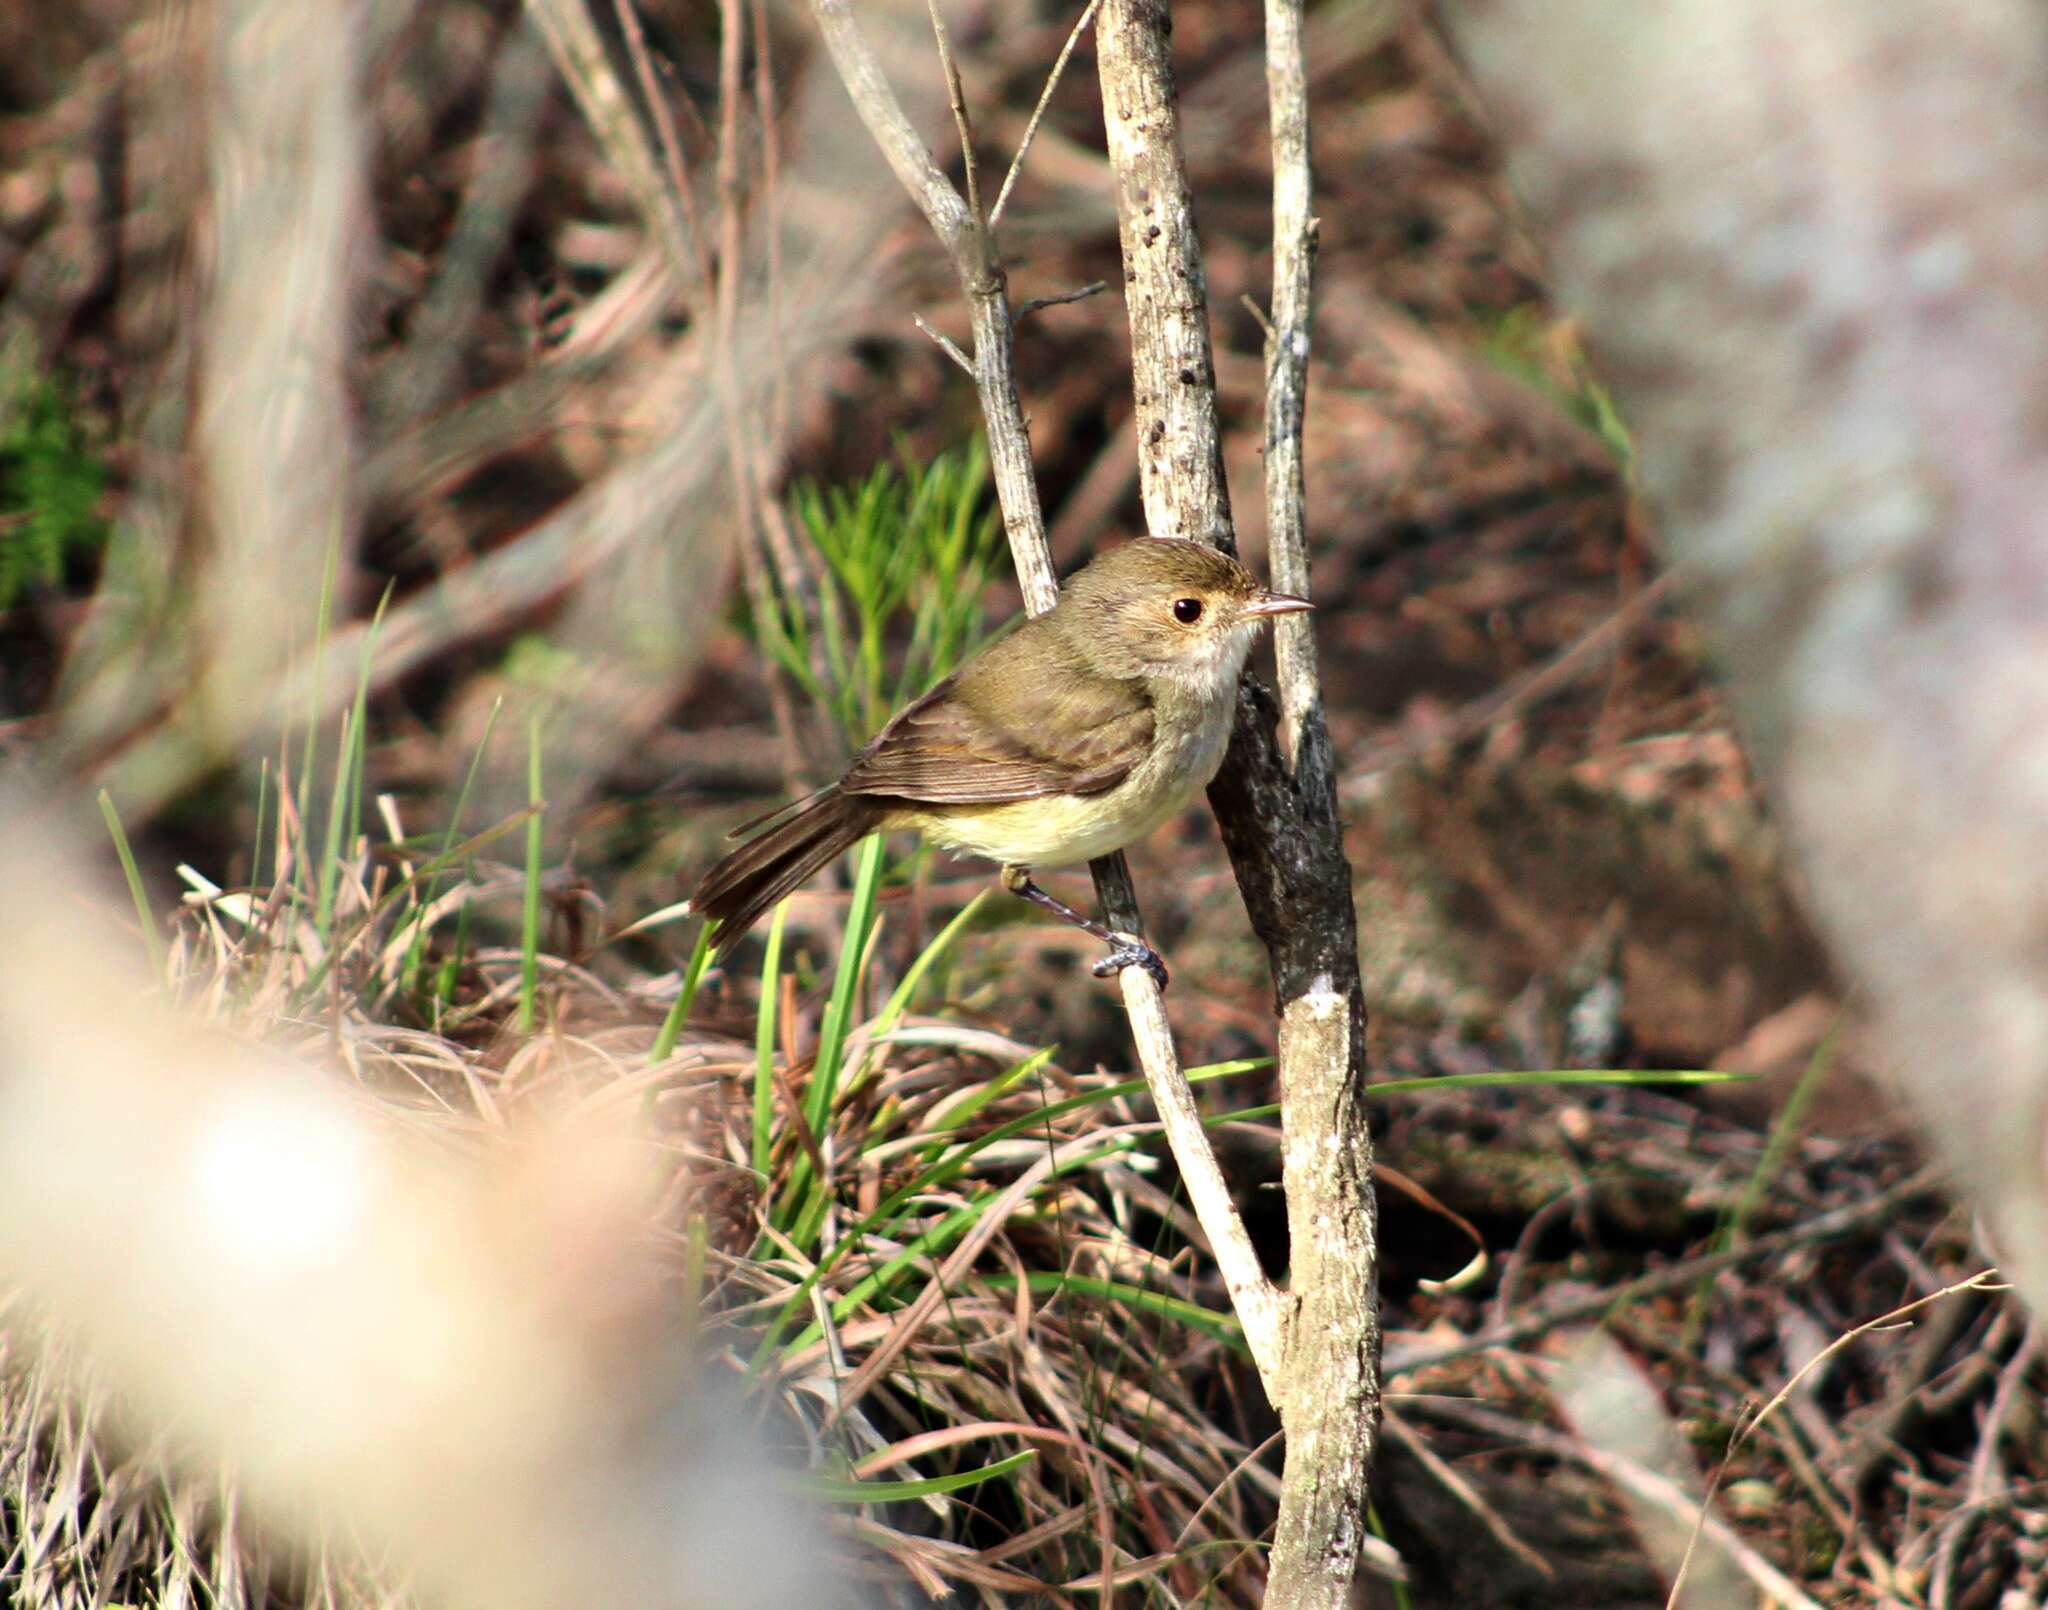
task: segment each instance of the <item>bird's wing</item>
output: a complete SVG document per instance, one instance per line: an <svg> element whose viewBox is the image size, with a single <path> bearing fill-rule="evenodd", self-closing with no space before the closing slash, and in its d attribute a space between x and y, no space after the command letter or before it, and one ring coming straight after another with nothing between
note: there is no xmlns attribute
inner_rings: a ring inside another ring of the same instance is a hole
<svg viewBox="0 0 2048 1610"><path fill-rule="evenodd" d="M1004 639L958 676L948 679L901 712L854 761L839 787L848 794L889 797L925 804L990 804L1072 794L1089 795L1105 792L1123 780L1149 749L1155 725L1151 701L1137 685L1088 676L1046 673L1067 667L1041 667L1035 676L1015 677L1003 651L1014 639Z"/></svg>

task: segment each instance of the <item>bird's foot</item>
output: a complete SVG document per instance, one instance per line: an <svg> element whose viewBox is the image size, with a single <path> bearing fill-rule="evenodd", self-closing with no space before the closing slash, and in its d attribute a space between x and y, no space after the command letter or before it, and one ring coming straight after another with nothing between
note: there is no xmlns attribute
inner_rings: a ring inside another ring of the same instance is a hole
<svg viewBox="0 0 2048 1610"><path fill-rule="evenodd" d="M1110 977L1131 966L1141 967L1148 973L1159 988L1165 990L1169 981L1168 971L1158 953L1143 941L1127 935L1115 935L1110 953L1091 965L1091 972L1098 978Z"/></svg>

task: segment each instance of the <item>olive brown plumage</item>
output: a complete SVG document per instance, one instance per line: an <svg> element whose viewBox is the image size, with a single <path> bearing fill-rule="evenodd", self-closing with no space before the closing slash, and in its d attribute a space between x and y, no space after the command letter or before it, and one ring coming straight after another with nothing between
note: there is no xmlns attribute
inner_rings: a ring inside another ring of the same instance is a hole
<svg viewBox="0 0 2048 1610"><path fill-rule="evenodd" d="M998 862L1005 886L1113 945L1097 973L1142 964L1164 976L1156 955L1054 900L1031 881L1030 868L1091 861L1145 836L1178 812L1212 779L1228 742L1237 679L1259 627L1268 616L1310 608L1306 601L1268 592L1229 556L1189 542L1139 539L1104 554L1072 577L1052 611L1022 622L893 718L856 757L838 783L739 830L755 833L710 871L690 904L714 923L714 946L723 951L782 899L872 832L912 828L942 847Z"/></svg>

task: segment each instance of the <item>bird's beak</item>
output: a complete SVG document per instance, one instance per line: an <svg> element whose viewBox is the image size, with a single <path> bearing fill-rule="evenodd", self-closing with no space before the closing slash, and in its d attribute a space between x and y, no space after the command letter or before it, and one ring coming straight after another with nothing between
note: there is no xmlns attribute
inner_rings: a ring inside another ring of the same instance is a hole
<svg viewBox="0 0 2048 1610"><path fill-rule="evenodd" d="M1244 613L1254 617L1264 617L1311 611L1315 608L1309 601L1295 596L1268 592L1261 593L1245 606Z"/></svg>

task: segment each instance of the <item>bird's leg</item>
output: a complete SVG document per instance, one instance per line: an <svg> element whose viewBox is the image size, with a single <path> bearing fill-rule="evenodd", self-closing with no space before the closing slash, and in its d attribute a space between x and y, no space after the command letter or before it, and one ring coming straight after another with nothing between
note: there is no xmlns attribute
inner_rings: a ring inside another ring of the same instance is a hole
<svg viewBox="0 0 2048 1610"><path fill-rule="evenodd" d="M1073 908L1044 890L1033 881L1028 867L1008 864L1001 869L1001 882L1007 891L1050 912L1111 946L1110 954L1092 965L1091 970L1096 977L1106 977L1130 966L1139 966L1145 969L1162 989L1168 984L1168 974L1162 959L1150 946L1131 936L1119 934Z"/></svg>

